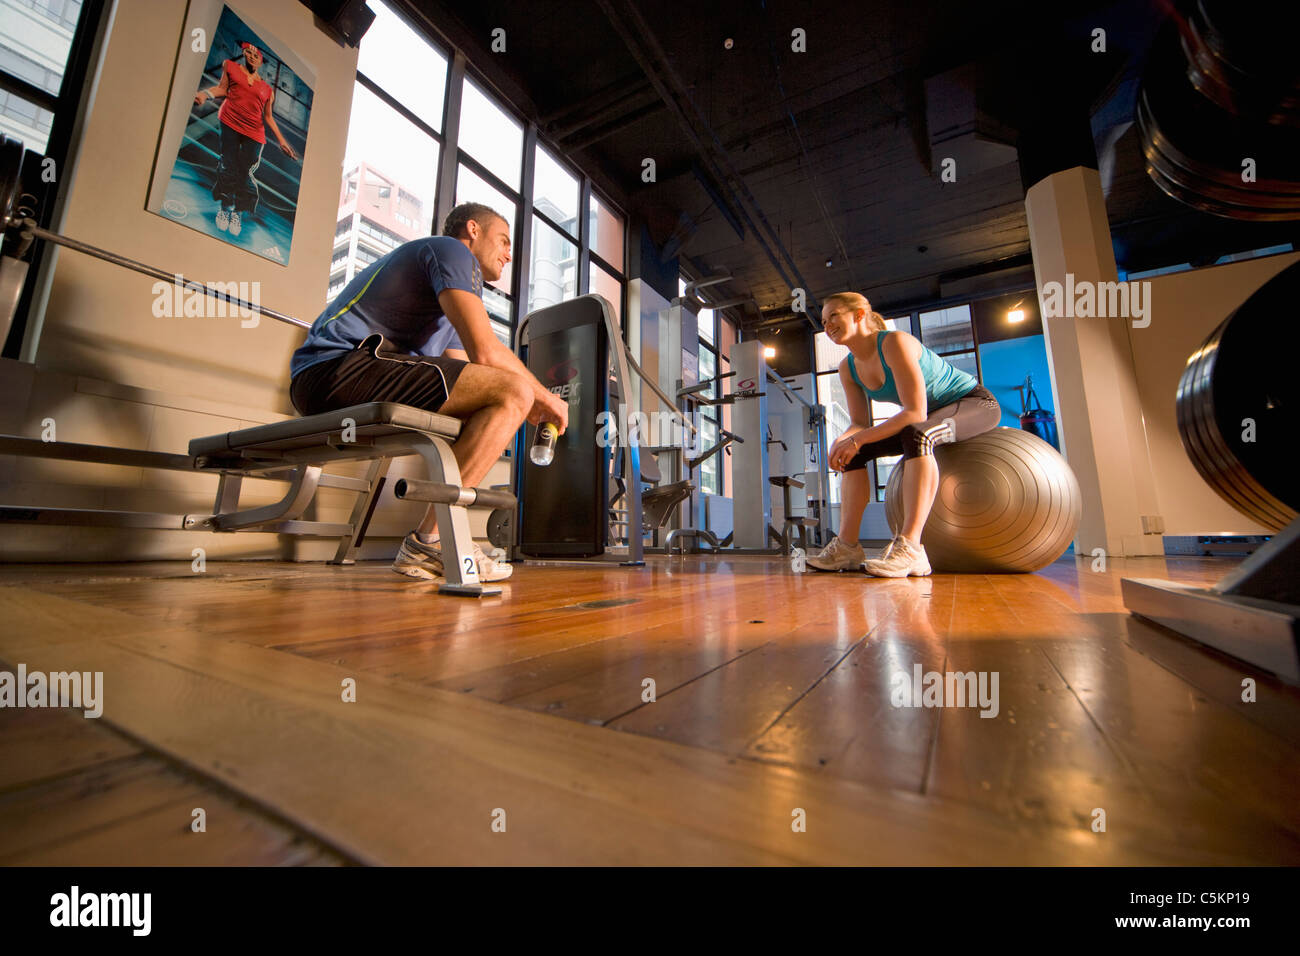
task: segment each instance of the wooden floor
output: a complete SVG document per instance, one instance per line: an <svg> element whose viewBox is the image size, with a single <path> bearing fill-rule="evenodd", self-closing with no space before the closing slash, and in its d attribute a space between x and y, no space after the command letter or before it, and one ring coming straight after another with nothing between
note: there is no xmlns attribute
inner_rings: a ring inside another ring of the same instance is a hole
<svg viewBox="0 0 1300 956"><path fill-rule="evenodd" d="M1067 558L1038 574L882 580L856 575L796 575L779 558L656 558L640 571L611 566L519 567L501 599L446 598L377 564L342 567L277 563L169 564L0 566L0 657L5 669L103 671L104 717L91 721L66 710L0 710L0 863L105 864L572 863L1203 864L1300 863L1300 692L1259 671L1125 614L1118 592L1123 575L1211 584L1236 562L1223 558L1113 560L1104 573ZM891 704L891 674L923 670L997 672L1000 712L990 720L973 708L898 708ZM193 808L206 810L207 833L190 831ZM1258 702L1241 702L1245 677L1257 681ZM355 681L356 702L342 700L347 680Z"/></svg>

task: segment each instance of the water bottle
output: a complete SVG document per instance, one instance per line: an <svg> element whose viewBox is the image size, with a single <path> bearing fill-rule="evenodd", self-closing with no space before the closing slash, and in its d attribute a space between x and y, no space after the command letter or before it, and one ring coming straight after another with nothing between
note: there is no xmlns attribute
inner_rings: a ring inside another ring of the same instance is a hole
<svg viewBox="0 0 1300 956"><path fill-rule="evenodd" d="M558 428L554 423L546 422L538 427L533 445L530 450L530 459L534 465L547 466L553 461L556 443L558 436Z"/></svg>

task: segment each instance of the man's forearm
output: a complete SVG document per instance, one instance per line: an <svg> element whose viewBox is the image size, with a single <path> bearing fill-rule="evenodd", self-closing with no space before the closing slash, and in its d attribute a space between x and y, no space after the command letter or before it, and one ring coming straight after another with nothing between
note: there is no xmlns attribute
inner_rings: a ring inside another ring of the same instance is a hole
<svg viewBox="0 0 1300 956"><path fill-rule="evenodd" d="M510 350L493 337L495 348L489 347L484 355L478 360L480 364L487 365L522 375L529 383L536 395L549 394L549 390L536 378L522 361Z"/></svg>

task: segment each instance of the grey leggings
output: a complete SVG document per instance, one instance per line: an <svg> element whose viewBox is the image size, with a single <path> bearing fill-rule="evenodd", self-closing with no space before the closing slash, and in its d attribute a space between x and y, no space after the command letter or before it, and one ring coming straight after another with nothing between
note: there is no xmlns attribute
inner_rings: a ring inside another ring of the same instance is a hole
<svg viewBox="0 0 1300 956"><path fill-rule="evenodd" d="M932 454L935 444L961 441L994 428L1001 420L1001 409L995 397L980 384L955 402L933 409L927 409L927 418L923 421L906 427L896 434L872 443L862 445L857 453L843 471L862 470L872 459L902 455L906 459Z"/></svg>

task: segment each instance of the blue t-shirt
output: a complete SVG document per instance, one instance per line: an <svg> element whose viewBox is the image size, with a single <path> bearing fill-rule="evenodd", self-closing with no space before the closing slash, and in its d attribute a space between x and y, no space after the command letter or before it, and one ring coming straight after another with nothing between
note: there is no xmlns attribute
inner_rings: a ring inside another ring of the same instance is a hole
<svg viewBox="0 0 1300 956"><path fill-rule="evenodd" d="M407 242L358 273L315 320L304 343L295 352L291 360L291 377L316 364L348 353L374 332L382 333L391 348L411 354L437 356L449 348L463 350L463 343L438 302L438 295L446 289L460 289L482 297L483 281L480 265L462 241L441 235Z"/></svg>

